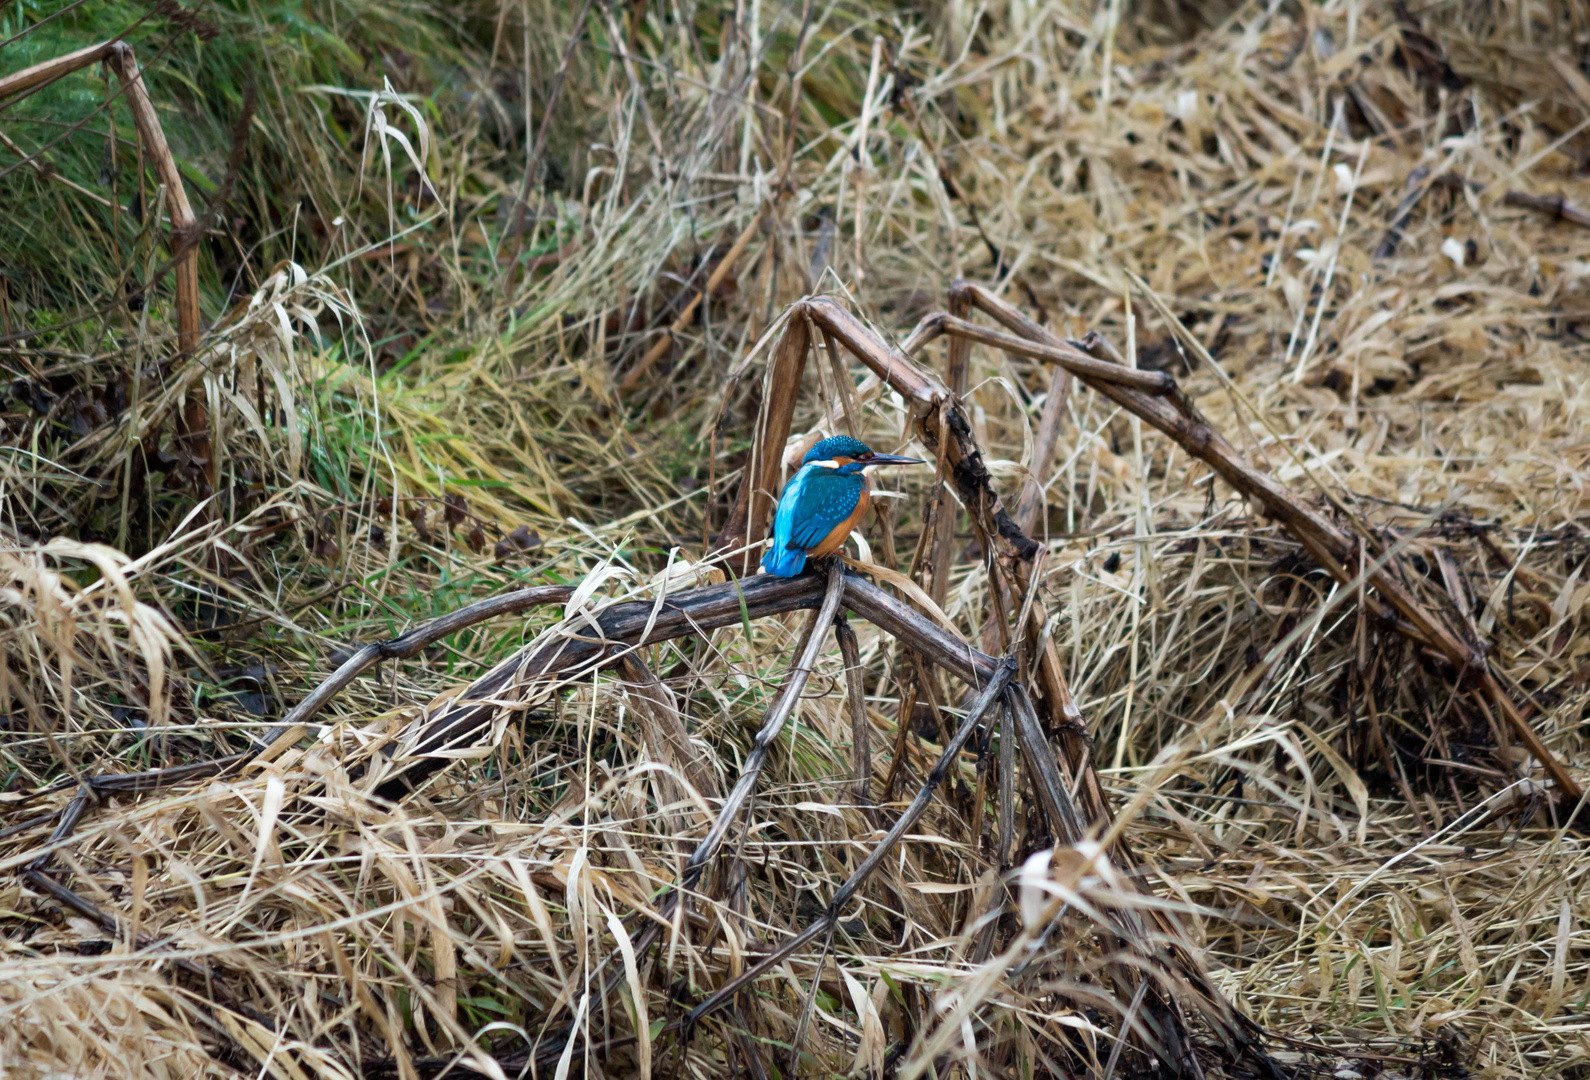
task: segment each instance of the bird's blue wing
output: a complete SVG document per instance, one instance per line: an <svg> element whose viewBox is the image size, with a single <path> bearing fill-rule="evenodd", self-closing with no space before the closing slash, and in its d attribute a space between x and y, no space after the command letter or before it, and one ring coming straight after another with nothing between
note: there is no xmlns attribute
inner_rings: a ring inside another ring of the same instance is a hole
<svg viewBox="0 0 1590 1080"><path fill-rule="evenodd" d="M855 476L841 476L826 468L808 465L802 468L786 487L775 514L772 542L762 561L763 567L773 574L787 577L799 574L805 565L807 551L817 546L856 509L862 490L862 480Z"/></svg>
<svg viewBox="0 0 1590 1080"><path fill-rule="evenodd" d="M795 508L801 499L801 494L812 470L808 468L801 468L786 486L776 509L772 534L774 550L782 550L787 546L791 536L795 518Z"/></svg>
<svg viewBox="0 0 1590 1080"><path fill-rule="evenodd" d="M859 501L863 483L860 477L839 475L830 469L815 467L804 479L792 500L787 493L791 514L787 545L804 550L813 549L854 512ZM785 504L781 501L780 516L785 512Z"/></svg>
<svg viewBox="0 0 1590 1080"><path fill-rule="evenodd" d="M768 572L777 576L790 577L800 574L805 564L805 550L791 544L790 540L795 519L795 508L799 503L804 485L813 470L804 466L785 488L776 510L770 544L761 561L763 566Z"/></svg>

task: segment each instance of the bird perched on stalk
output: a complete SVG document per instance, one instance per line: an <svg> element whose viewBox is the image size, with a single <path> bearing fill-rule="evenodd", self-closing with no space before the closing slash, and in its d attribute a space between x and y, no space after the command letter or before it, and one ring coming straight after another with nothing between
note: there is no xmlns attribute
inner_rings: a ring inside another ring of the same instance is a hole
<svg viewBox="0 0 1590 1080"><path fill-rule="evenodd" d="M804 456L801 467L784 491L777 508L770 548L761 561L768 574L789 578L800 574L809 558L820 558L837 553L872 501L864 471L872 466L926 463L919 459L877 453L858 440L844 435L821 440Z"/></svg>

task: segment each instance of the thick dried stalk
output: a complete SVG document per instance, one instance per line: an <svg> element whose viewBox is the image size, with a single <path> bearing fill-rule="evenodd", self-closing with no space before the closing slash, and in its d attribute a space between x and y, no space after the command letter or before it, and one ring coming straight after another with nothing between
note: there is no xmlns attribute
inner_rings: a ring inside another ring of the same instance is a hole
<svg viewBox="0 0 1590 1080"><path fill-rule="evenodd" d="M998 824L997 847L993 860L1002 878L1009 872L1015 829L1014 775L1016 752L1016 726L1012 709L1008 706L1002 710L999 732L998 785ZM974 946L971 959L974 964L984 963L992 953L999 929L997 920L989 919ZM988 909L982 913L987 916L1012 900L1008 879L996 885ZM974 830L974 834L980 836L980 830ZM978 809L982 810L980 797Z"/></svg>
<svg viewBox="0 0 1590 1080"><path fill-rule="evenodd" d="M846 431L851 437L860 438L861 426L859 407L856 401L855 387L841 357L837 344L831 334L822 334L824 341L824 349L835 383Z"/></svg>
<svg viewBox="0 0 1590 1080"><path fill-rule="evenodd" d="M125 45L118 41L105 41L35 65L0 79L0 101L47 84L68 74L102 61Z"/></svg>
<svg viewBox="0 0 1590 1080"><path fill-rule="evenodd" d="M575 637L551 630L481 676L451 702L423 720L403 772L385 779L376 791L388 798L397 798L444 767L447 759L437 756L452 747L464 745L492 722L501 708L514 707L566 679L576 679L625 650L741 622L741 596L752 618L815 606L819 599L818 584L811 576L783 579L763 575L740 583L693 589L671 595L654 617L655 601L644 600L612 605L594 617L601 636L586 628ZM650 622L651 633L640 638Z"/></svg>
<svg viewBox="0 0 1590 1080"><path fill-rule="evenodd" d="M433 643L461 630L499 616L519 613L535 607L566 602L575 590L567 586L539 586L492 597L422 624L389 641L364 645L352 655L284 717L281 723L269 729L258 745L254 760L265 761L273 759L303 736L306 722L365 670L388 659L408 659Z"/></svg>
<svg viewBox="0 0 1590 1080"><path fill-rule="evenodd" d="M780 459L790 433L810 340L809 321L792 311L766 376L766 390L757 433L736 500L715 547L730 550L748 546L763 538L776 499L782 463ZM757 555L753 547L735 561L734 570L743 576L755 573Z"/></svg>
<svg viewBox="0 0 1590 1080"><path fill-rule="evenodd" d="M1032 535L1040 512L1045 502L1043 492L1052 456L1064 418L1064 408L1073 380L1072 374L1063 366L1056 364L1052 376L1034 440L1030 475L1019 502L1015 520L1024 533Z"/></svg>
<svg viewBox="0 0 1590 1080"><path fill-rule="evenodd" d="M143 82L131 47L123 43L108 56L109 66L116 71L126 90L126 99L149 156L165 188L171 231L170 245L175 263L174 273L179 349L191 358L198 348L201 331L198 277L198 244L200 229L185 192L185 186ZM204 392L196 385L184 405L180 435L190 457L202 467L207 493L216 491L216 470Z"/></svg>
<svg viewBox="0 0 1590 1080"><path fill-rule="evenodd" d="M948 475L948 441L940 439L933 497L931 542L922 568L926 578L923 583L931 598L942 608L946 602L949 573L954 560L954 528L959 507L949 487L952 478ZM952 340L948 345L945 370L948 389L954 401L963 404L966 393L970 355L970 342ZM950 298L951 311L958 315L970 314L967 302L953 294ZM945 425L944 406L940 407L939 428Z"/></svg>
<svg viewBox="0 0 1590 1080"><path fill-rule="evenodd" d="M64 907L72 910L95 923L112 936L125 939L130 936L130 927L126 922L53 879L45 871L25 870L19 876L32 887L51 896ZM194 961L184 957L171 959L175 967L187 974L204 980L229 1007L235 1007L236 997L215 971L206 969ZM137 951L149 950L158 945L158 941L140 934L132 944Z"/></svg>
<svg viewBox="0 0 1590 1080"><path fill-rule="evenodd" d="M1351 569L1358 561L1358 541L1339 530L1332 522L1279 482L1253 468L1190 404L1177 409L1166 397L1153 396L1119 382L1093 377L1088 370L1073 366L1072 371L1088 385L1164 432L1244 495L1260 503L1269 516L1281 522L1314 560L1344 585L1355 580ZM1376 596L1366 597L1375 613L1417 643L1433 648L1458 670L1472 676L1484 696L1502 712L1512 730L1541 764L1566 799L1576 801L1584 794L1580 786L1548 749L1492 675L1480 644L1463 640L1445 621L1427 611L1387 566L1370 566L1366 581ZM976 306L1020 336L1060 351L1075 348L1026 318L1022 313L980 286L965 285Z"/></svg>
<svg viewBox="0 0 1590 1080"><path fill-rule="evenodd" d="M1061 843L1074 844L1084 837L1086 826L1078 812L1071 793L1045 736L1030 697L1023 686L1015 684L1010 695L1012 714L1017 735L1016 742L1037 793L1040 805L1055 837Z"/></svg>
<svg viewBox="0 0 1590 1080"><path fill-rule="evenodd" d="M120 42L110 53L108 61L125 87L126 98L149 157L165 187L168 212L171 220L173 254L178 260L175 268L176 296L179 324L179 348L190 355L197 347L200 334L200 317L197 270L198 223L186 195L184 182L166 140L156 112L149 98L131 47ZM190 432L205 430L190 424ZM213 469L210 478L213 487Z"/></svg>
<svg viewBox="0 0 1590 1080"><path fill-rule="evenodd" d="M108 41L50 60L0 79L0 100L41 86L103 60L118 77L146 151L164 187L167 210L172 228L170 242L174 264L179 350L191 356L197 348L202 333L198 284L198 253L199 225L186 195L184 182L167 142L157 114L149 98L131 46L121 41ZM194 390L184 406L181 436L192 459L203 464L208 491L215 491L215 470L203 390Z"/></svg>
<svg viewBox="0 0 1590 1080"><path fill-rule="evenodd" d="M934 459L935 483L927 494L922 527L909 572L942 610L947 592L947 580L949 567L953 561L953 530L958 507L948 486L950 470L947 441L939 441ZM940 406L941 412L950 406L947 401Z"/></svg>
<svg viewBox="0 0 1590 1080"><path fill-rule="evenodd" d="M1008 868L1012 857L1015 832L1015 799L1014 788L1016 749L1016 726L1011 710L1007 708L1003 713L999 731L998 790L999 828L998 840L999 846L996 862L1002 871Z"/></svg>
<svg viewBox="0 0 1590 1080"><path fill-rule="evenodd" d="M1004 333L952 316L944 316L939 324L943 333L955 339L962 339L996 347L1014 355L1053 363L1091 383L1100 381L1135 389L1158 396L1176 397L1179 392L1175 379L1166 372L1138 370L1095 358L1075 347L1064 344L1058 346L1034 342L1017 335Z"/></svg>

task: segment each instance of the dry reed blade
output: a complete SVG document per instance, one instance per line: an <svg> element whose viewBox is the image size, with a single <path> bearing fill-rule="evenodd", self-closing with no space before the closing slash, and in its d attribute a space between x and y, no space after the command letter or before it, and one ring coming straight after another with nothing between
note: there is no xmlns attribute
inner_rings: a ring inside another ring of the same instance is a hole
<svg viewBox="0 0 1590 1080"><path fill-rule="evenodd" d="M691 744L689 734L678 705L666 685L631 652L620 659L619 666L624 678L637 688L634 700L647 725L649 744L657 748L663 758L693 785L697 793L711 801L719 797L717 779Z"/></svg>

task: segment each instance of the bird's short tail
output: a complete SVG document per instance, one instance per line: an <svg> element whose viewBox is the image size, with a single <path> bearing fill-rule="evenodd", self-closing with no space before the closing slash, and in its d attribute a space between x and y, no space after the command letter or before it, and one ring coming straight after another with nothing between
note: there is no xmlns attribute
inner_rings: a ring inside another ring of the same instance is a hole
<svg viewBox="0 0 1590 1080"><path fill-rule="evenodd" d="M761 564L768 574L783 577L792 577L801 573L805 566L807 555L803 549L779 546L775 540L763 558Z"/></svg>

